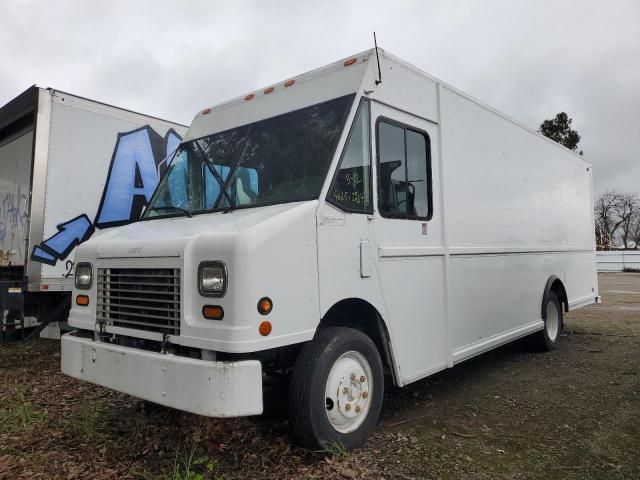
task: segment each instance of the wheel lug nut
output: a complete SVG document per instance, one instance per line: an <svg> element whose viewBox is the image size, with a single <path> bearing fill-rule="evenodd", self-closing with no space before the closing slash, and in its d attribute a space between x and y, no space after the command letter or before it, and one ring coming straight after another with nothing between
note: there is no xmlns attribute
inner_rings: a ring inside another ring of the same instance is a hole
<svg viewBox="0 0 640 480"><path fill-rule="evenodd" d="M365 399L368 397L368 393L369 392L365 391L363 392L362 393L362 398Z"/></svg>
<svg viewBox="0 0 640 480"><path fill-rule="evenodd" d="M352 410L351 409L351 405L347 403L345 406L345 410L348 411Z"/></svg>
<svg viewBox="0 0 640 480"><path fill-rule="evenodd" d="M347 387L344 387L343 390L343 394L348 394L348 390L349 391Z"/></svg>
<svg viewBox="0 0 640 480"><path fill-rule="evenodd" d="M356 375L352 373L350 378L352 379L350 380L354 380L356 379Z"/></svg>
<svg viewBox="0 0 640 480"><path fill-rule="evenodd" d="M355 408L355 412L358 413L361 411L361 408L358 404Z"/></svg>
<svg viewBox="0 0 640 480"><path fill-rule="evenodd" d="M360 376L360 379L359 379L361 383L364 383L366 381L366 377L364 376Z"/></svg>

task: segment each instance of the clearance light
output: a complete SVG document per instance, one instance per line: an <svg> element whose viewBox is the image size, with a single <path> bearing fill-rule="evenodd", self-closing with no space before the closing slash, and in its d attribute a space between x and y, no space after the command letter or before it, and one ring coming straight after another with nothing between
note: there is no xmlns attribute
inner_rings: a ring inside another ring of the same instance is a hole
<svg viewBox="0 0 640 480"><path fill-rule="evenodd" d="M274 87L270 87L266 88L263 92L265 94L269 94L273 92L274 91Z"/></svg>
<svg viewBox="0 0 640 480"><path fill-rule="evenodd" d="M357 60L356 58L352 58L347 60L346 60L343 65L345 66L349 66L354 64L358 61Z"/></svg>
<svg viewBox="0 0 640 480"><path fill-rule="evenodd" d="M244 100L248 101L254 98L256 96L253 93L251 94L249 94L244 97Z"/></svg>
<svg viewBox="0 0 640 480"><path fill-rule="evenodd" d="M257 307L259 313L263 315L267 315L271 312L273 308L273 304L270 298L266 297L264 297L259 300Z"/></svg>
<svg viewBox="0 0 640 480"><path fill-rule="evenodd" d="M202 315L203 313L204 318L212 320L222 320L224 317L224 311L222 307L217 305L205 305L202 310Z"/></svg>
<svg viewBox="0 0 640 480"><path fill-rule="evenodd" d="M289 87L295 84L295 80L294 79L290 79L284 83L284 87Z"/></svg>
<svg viewBox="0 0 640 480"><path fill-rule="evenodd" d="M203 116L204 115L208 114L210 113L212 109L210 108L208 108L202 111Z"/></svg>
<svg viewBox="0 0 640 480"><path fill-rule="evenodd" d="M79 306L88 306L89 304L89 297L86 295L78 295L76 298L76 304Z"/></svg>
<svg viewBox="0 0 640 480"><path fill-rule="evenodd" d="M259 327L259 331L260 335L264 336L268 336L272 331L272 324L268 321L264 321L260 323Z"/></svg>

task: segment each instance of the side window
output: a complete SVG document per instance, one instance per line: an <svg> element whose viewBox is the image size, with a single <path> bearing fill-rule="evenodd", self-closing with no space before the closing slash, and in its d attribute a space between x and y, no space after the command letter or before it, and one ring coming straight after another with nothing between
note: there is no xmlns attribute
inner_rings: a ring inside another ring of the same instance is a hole
<svg viewBox="0 0 640 480"><path fill-rule="evenodd" d="M379 210L383 216L390 217L426 220L431 218L430 148L427 134L413 129L409 127L379 119L377 129L378 142Z"/></svg>
<svg viewBox="0 0 640 480"><path fill-rule="evenodd" d="M371 172L370 123L369 102L363 99L359 106L333 182L328 194L327 200L343 210L358 213L372 213Z"/></svg>

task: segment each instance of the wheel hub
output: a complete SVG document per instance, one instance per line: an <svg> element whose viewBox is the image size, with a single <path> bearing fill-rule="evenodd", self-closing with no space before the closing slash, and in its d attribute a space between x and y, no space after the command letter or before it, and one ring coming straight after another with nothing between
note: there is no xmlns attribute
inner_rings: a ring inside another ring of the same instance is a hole
<svg viewBox="0 0 640 480"><path fill-rule="evenodd" d="M325 393L326 413L331 424L339 433L348 433L354 431L364 422L370 408L372 386L372 373L370 365L364 356L358 352L350 351L339 357L333 365L327 379Z"/></svg>

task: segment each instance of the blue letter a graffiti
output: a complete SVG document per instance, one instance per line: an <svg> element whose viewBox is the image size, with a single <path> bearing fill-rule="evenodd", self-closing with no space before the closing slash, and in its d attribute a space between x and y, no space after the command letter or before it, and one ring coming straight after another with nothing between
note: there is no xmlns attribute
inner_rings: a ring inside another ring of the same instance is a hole
<svg viewBox="0 0 640 480"><path fill-rule="evenodd" d="M162 138L147 126L140 129L119 135L108 175L106 184L96 218L95 225L99 228L106 228L125 224L137 220L144 206L148 201L153 193L158 182L158 173L155 160L153 143L162 142Z"/></svg>

